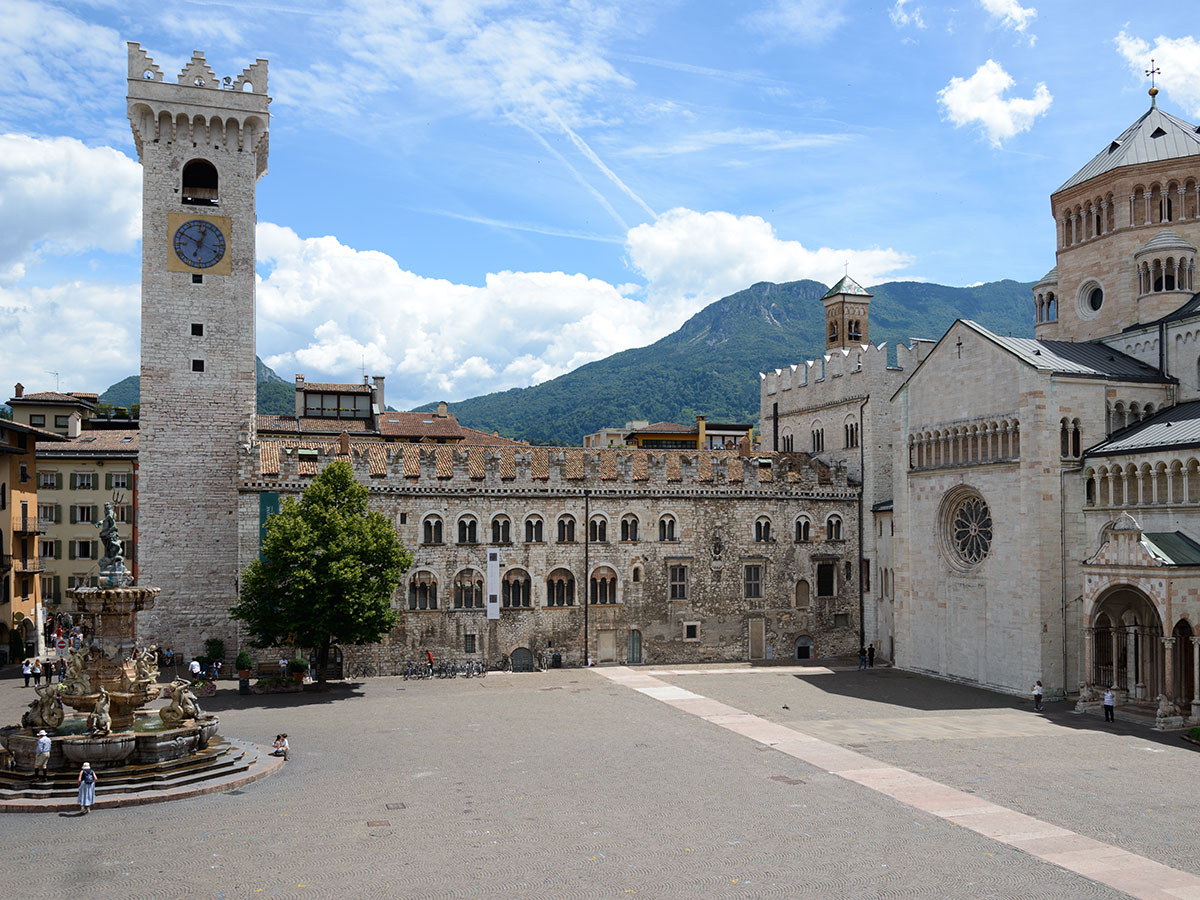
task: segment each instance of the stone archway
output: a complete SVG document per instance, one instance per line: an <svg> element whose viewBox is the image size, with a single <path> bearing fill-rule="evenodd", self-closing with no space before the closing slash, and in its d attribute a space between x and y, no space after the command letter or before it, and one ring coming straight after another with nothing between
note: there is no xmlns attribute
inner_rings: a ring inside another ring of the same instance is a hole
<svg viewBox="0 0 1200 900"><path fill-rule="evenodd" d="M1173 660L1174 676L1172 688L1172 697L1176 704L1187 714L1190 706L1194 705L1197 699L1195 677L1195 655L1198 649L1193 643L1194 631L1190 623L1185 619L1181 619L1176 624L1172 632L1173 642Z"/></svg>
<svg viewBox="0 0 1200 900"><path fill-rule="evenodd" d="M1171 690L1167 677L1167 647L1163 639L1162 621L1154 605L1144 593L1129 585L1118 585L1105 592L1096 603L1085 635L1089 638L1087 668L1089 683L1101 690L1113 685L1123 696L1132 700L1153 701L1161 694Z"/></svg>

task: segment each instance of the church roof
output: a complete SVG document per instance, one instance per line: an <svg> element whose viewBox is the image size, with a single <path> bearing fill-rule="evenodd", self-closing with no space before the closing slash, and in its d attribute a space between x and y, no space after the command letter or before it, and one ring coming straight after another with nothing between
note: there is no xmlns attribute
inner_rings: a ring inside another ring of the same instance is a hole
<svg viewBox="0 0 1200 900"><path fill-rule="evenodd" d="M1102 343L1040 340L1029 338L1003 337L970 320L960 320L966 325L1030 365L1040 369L1047 369L1056 374L1130 382L1170 383L1175 379L1161 374L1159 370Z"/></svg>
<svg viewBox="0 0 1200 900"><path fill-rule="evenodd" d="M1151 417L1115 432L1102 442L1084 452L1085 457L1099 457L1131 454L1151 450L1159 451L1184 448L1200 445L1200 401L1190 401L1163 410Z"/></svg>
<svg viewBox="0 0 1200 900"><path fill-rule="evenodd" d="M1200 545L1181 531L1173 532L1143 532L1142 541L1154 555L1163 559L1168 565L1191 566L1200 566Z"/></svg>
<svg viewBox="0 0 1200 900"><path fill-rule="evenodd" d="M873 296L866 290L851 278L847 275L841 279L823 295L822 300L841 294L856 296L871 297Z"/></svg>
<svg viewBox="0 0 1200 900"><path fill-rule="evenodd" d="M1055 193L1068 189L1097 176L1121 167L1200 155L1200 135L1194 125L1152 106L1107 147L1060 187Z"/></svg>

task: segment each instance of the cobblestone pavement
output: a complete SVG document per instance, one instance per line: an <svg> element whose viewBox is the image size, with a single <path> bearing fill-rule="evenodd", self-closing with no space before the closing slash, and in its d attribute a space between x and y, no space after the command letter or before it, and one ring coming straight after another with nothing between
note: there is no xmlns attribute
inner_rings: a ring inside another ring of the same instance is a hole
<svg viewBox="0 0 1200 900"><path fill-rule="evenodd" d="M222 732L267 745L280 730L290 733L294 755L280 773L238 791L169 804L75 815L0 814L0 895L21 898L375 898L909 898L1113 898L1127 895L887 797L580 669L419 683L384 677L315 694L239 697L232 683L202 705L222 716ZM726 668L722 674L660 675L663 680L813 734L833 742L851 741L869 755L1185 870L1196 871L1197 819L1191 799L1195 756L1144 736L1065 725L1066 712L1036 717L1016 700L892 671L860 673ZM0 680L0 722L14 722L32 694L11 677Z"/></svg>

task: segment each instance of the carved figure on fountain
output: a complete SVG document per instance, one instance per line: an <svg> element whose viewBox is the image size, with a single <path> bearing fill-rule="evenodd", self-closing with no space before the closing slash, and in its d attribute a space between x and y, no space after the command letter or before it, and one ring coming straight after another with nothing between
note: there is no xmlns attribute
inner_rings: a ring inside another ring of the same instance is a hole
<svg viewBox="0 0 1200 900"><path fill-rule="evenodd" d="M153 644L138 651L135 660L135 677L134 681L137 686L143 688L147 686L157 684L160 674L157 664L157 645Z"/></svg>
<svg viewBox="0 0 1200 900"><path fill-rule="evenodd" d="M171 684L171 703L161 708L159 714L164 724L173 727L178 725L184 720L198 718L202 713L194 695L190 689L190 682L184 679L175 679Z"/></svg>
<svg viewBox="0 0 1200 900"><path fill-rule="evenodd" d="M38 698L31 702L29 710L23 714L21 722L23 726L31 728L44 728L57 729L64 720L64 711L58 696L58 685L49 683L44 686L34 688Z"/></svg>
<svg viewBox="0 0 1200 900"><path fill-rule="evenodd" d="M101 687L92 712L88 718L88 726L92 735L108 735L111 731L111 719L109 711L110 701L110 695L105 688Z"/></svg>
<svg viewBox="0 0 1200 900"><path fill-rule="evenodd" d="M100 561L100 568L102 572L112 570L123 571L123 544L119 537L113 502L106 502L104 506L104 517L100 523L95 524L100 530L100 538L105 548L104 555Z"/></svg>
<svg viewBox="0 0 1200 900"><path fill-rule="evenodd" d="M67 662L67 671L60 686L62 694L73 695L83 695L92 693L91 679L87 669L90 650L82 648L70 652Z"/></svg>

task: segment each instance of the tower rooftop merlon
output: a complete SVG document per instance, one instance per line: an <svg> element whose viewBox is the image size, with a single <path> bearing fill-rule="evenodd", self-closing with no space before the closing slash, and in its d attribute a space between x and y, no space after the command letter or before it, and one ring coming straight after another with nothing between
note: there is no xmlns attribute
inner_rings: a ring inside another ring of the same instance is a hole
<svg viewBox="0 0 1200 900"><path fill-rule="evenodd" d="M243 152L254 152L259 158L257 176L261 177L266 171L270 99L268 95L268 60L259 58L236 77L218 78L200 51L196 51L177 77L177 83L168 82L162 70L137 42L128 42L127 110L140 160L145 141L170 142L179 141Z"/></svg>

